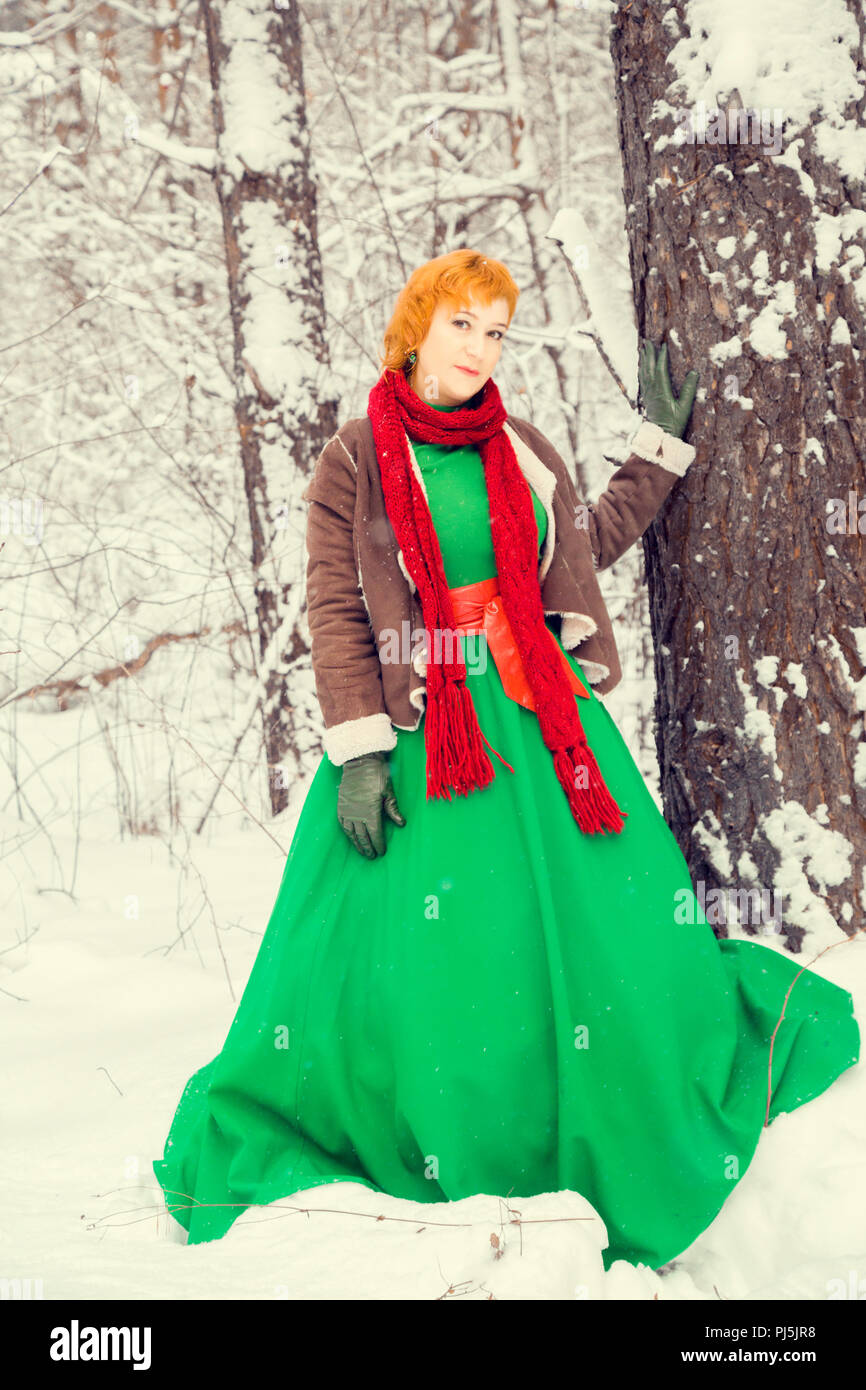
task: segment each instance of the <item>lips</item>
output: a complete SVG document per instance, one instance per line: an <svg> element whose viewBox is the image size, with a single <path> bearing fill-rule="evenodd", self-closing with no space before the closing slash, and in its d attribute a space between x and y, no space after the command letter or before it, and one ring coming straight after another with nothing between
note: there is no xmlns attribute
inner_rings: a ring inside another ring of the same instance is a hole
<svg viewBox="0 0 866 1390"><path fill-rule="evenodd" d="M471 369L458 364L458 369L470 375L475 376L479 374L478 370Z"/></svg>

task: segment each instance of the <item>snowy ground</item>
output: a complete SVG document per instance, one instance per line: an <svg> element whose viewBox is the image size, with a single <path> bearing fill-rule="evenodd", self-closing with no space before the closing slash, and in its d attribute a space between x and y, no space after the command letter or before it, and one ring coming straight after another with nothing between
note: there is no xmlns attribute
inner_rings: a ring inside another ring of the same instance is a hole
<svg viewBox="0 0 866 1390"><path fill-rule="evenodd" d="M0 1105L4 1119L0 1277L40 1280L43 1298L467 1299L825 1299L837 1287L866 1293L866 1080L862 1063L844 1074L822 1097L778 1120L763 1134L753 1163L708 1231L663 1275L621 1262L605 1275L600 1254L606 1238L603 1224L580 1194L562 1192L509 1202L529 1225L512 1225L507 1203L492 1195L432 1206L384 1197L356 1184L336 1183L242 1215L223 1240L187 1248L183 1231L165 1211L149 1162L160 1155L174 1108L187 1077L219 1051L248 976L279 885L285 857L257 827L226 819L210 844L194 842L186 901L179 907L179 866L155 836L112 844L85 820L86 836L36 835L7 813L0 821L6 851L0 868L3 1052L15 1064L4 1067ZM814 968L852 991L862 1029L866 997L866 943L862 937L825 954ZM300 801L273 830L287 851ZM199 895L200 917L192 920L191 884Z"/></svg>

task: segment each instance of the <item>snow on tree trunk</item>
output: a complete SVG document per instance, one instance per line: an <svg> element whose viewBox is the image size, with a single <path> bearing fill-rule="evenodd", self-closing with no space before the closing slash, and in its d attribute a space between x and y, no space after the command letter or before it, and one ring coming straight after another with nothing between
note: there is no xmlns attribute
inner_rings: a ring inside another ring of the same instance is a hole
<svg viewBox="0 0 866 1390"><path fill-rule="evenodd" d="M667 340L675 390L690 367L700 371L700 388L686 436L698 455L644 539L656 657L658 744L664 805L711 925L786 932L791 949L838 940L864 927L866 827L866 626L864 582L866 418L862 353L866 347L866 166L864 13L858 0L830 0L816 8L782 0L669 3L635 0L612 13L611 46L614 59L628 236L639 332L657 345Z"/></svg>
<svg viewBox="0 0 866 1390"><path fill-rule="evenodd" d="M222 210L233 334L237 417L249 518L258 639L259 676L272 808L275 814L287 804L287 788L297 771L296 732L315 715L309 695L308 644L299 627L305 590L304 505L301 496L319 451L338 426L330 379L317 225L317 205L306 116L298 9L293 0L206 0L204 7L212 85L217 154L215 183Z"/></svg>

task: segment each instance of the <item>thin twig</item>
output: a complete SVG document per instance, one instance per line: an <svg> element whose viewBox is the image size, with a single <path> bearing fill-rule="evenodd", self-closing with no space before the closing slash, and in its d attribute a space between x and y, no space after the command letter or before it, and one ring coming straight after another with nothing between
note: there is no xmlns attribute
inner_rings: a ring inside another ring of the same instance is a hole
<svg viewBox="0 0 866 1390"><path fill-rule="evenodd" d="M853 935L823 948L814 958L800 969L792 981L786 993L781 1013L771 1036L769 1053L768 1072L767 1104L765 1114L764 1127L768 1127L772 1090L772 1061L775 1038L779 1028L784 1018L787 1003L794 985L801 974L827 951L841 945L851 944L858 936L864 936L864 929L861 928Z"/></svg>

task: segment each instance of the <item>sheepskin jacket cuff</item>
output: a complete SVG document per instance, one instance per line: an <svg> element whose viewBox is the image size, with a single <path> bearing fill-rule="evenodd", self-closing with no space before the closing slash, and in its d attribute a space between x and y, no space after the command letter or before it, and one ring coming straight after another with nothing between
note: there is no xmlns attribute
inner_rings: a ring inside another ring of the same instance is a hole
<svg viewBox="0 0 866 1390"><path fill-rule="evenodd" d="M396 731L388 714L383 712L342 722L325 729L323 735L323 746L331 763L338 766L353 758L375 751L388 751L396 747L397 741Z"/></svg>
<svg viewBox="0 0 866 1390"><path fill-rule="evenodd" d="M665 431L658 425L643 419L629 446L629 451L646 461L655 463L682 477L695 456L696 451L694 446Z"/></svg>

